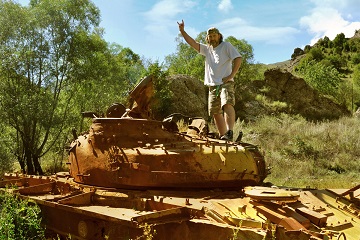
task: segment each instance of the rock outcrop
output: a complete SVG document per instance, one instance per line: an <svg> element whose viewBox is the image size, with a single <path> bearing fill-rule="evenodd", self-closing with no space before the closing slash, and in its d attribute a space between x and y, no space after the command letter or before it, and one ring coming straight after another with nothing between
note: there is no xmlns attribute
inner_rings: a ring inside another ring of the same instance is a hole
<svg viewBox="0 0 360 240"><path fill-rule="evenodd" d="M207 107L207 89L201 81L197 79L187 75L173 75L168 77L169 85L170 89L173 94L171 101L172 102L171 107L169 114L172 113L180 113L187 116L192 117L201 117L207 120L208 116Z"/></svg>
<svg viewBox="0 0 360 240"><path fill-rule="evenodd" d="M304 79L296 77L286 70L276 69L272 69L265 72L265 84L268 90L265 95L275 101L279 101L287 103L289 113L295 114L299 114L308 119L312 120L335 119L341 116L352 114L346 108L321 95L307 84Z"/></svg>
<svg viewBox="0 0 360 240"><path fill-rule="evenodd" d="M283 69L276 68L265 71L265 81L252 81L248 83L237 84L236 89L236 103L235 108L236 114L241 120L250 121L262 115L271 114L276 114L283 112L290 114L298 114L309 120L315 120L336 119L342 116L352 114L346 108L321 95L315 90L310 87L304 80L293 75L289 72ZM202 117L208 121L207 104L207 89L200 80L194 78L186 75L173 75L168 78L170 84L170 88L173 93L171 108L169 113L180 113L187 116L194 117ZM269 107L269 101L284 103L282 107ZM258 95L266 98L267 103L257 100Z"/></svg>

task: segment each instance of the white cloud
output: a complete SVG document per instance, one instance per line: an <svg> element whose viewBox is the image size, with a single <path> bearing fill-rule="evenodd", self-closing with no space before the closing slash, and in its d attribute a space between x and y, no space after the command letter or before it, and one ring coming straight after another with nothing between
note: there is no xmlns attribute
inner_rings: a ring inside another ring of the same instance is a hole
<svg viewBox="0 0 360 240"><path fill-rule="evenodd" d="M147 33L143 38L152 48L146 50L147 55L159 56L163 52L169 52L176 47L175 46L174 36L178 31L177 21L181 21L181 18L177 19L179 16L189 12L199 4L194 0L161 0L153 5L149 11L143 13L145 25L144 24L144 29ZM195 31L191 28L187 28L189 35Z"/></svg>
<svg viewBox="0 0 360 240"><path fill-rule="evenodd" d="M231 10L232 8L233 10L233 4L232 6L231 0L221 0L221 1L218 6L218 9L223 12L227 12Z"/></svg>
<svg viewBox="0 0 360 240"><path fill-rule="evenodd" d="M355 12L360 10L360 5L358 0L340 0L342 1L336 0L310 0L310 2L314 3L316 7L323 7L328 8L326 7L337 9L340 11L351 11Z"/></svg>
<svg viewBox="0 0 360 240"><path fill-rule="evenodd" d="M315 6L310 15L302 17L300 20L300 25L308 30L313 35L313 39L311 40L311 44L315 43L321 38L328 36L331 40L335 38L337 34L344 33L346 37L352 37L356 30L360 29L360 21L356 19L360 18L359 17L360 5L357 0L344 0L340 1L336 0L311 0L311 2L315 4Z"/></svg>
<svg viewBox="0 0 360 240"><path fill-rule="evenodd" d="M231 18L215 24L213 25L217 26L224 36L225 38L229 36L233 36L239 39L245 39L248 41L256 41L263 42L267 44L285 44L293 39L295 34L300 33L297 29L290 27L258 27L250 25L244 20L240 18Z"/></svg>
<svg viewBox="0 0 360 240"><path fill-rule="evenodd" d="M161 22L165 20L168 20L174 17L180 13L186 12L197 4L195 1L187 0L161 0L152 7L149 11L145 13L146 18L153 22Z"/></svg>
<svg viewBox="0 0 360 240"><path fill-rule="evenodd" d="M311 45L315 43L321 38L327 36L331 40L335 38L338 33L344 33L345 37L352 37L357 29L360 29L360 21L350 22L344 18L352 15L347 12L345 17L339 10L340 8L335 8L331 7L336 2L332 0L328 0L323 2L329 7L319 6L313 9L310 15L302 17L300 20L300 26L308 30L313 36L311 41ZM321 2L317 0L313 0L313 2L317 2L318 5ZM345 7L344 2L341 7Z"/></svg>
<svg viewBox="0 0 360 240"><path fill-rule="evenodd" d="M176 18L179 14L187 12L197 5L196 1L186 0L161 0L154 5L150 10L144 13L145 18L147 22L144 28L150 35L159 37L160 35L164 38L168 37L169 39L174 37L170 34L171 30L169 29L176 29Z"/></svg>

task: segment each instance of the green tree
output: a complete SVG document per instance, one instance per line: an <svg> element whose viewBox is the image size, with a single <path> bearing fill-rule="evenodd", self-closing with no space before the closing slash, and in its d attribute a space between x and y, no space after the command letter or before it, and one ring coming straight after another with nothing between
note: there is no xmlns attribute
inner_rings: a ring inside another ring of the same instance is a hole
<svg viewBox="0 0 360 240"><path fill-rule="evenodd" d="M353 74L353 81L356 86L360 88L360 64L358 64L354 67Z"/></svg>
<svg viewBox="0 0 360 240"><path fill-rule="evenodd" d="M254 59L253 48L247 41L243 39L239 40L232 36L226 38L226 41L230 42L239 52L242 57L242 63L238 73L234 78L236 87L241 87L239 86L244 82L248 82L252 80L256 80L263 79L263 72L260 67L259 64L254 63Z"/></svg>
<svg viewBox="0 0 360 240"><path fill-rule="evenodd" d="M337 90L341 80L340 76L338 72L334 67L330 66L325 66L321 63L311 60L312 61L307 61L303 63L302 67L297 70L309 85L323 94L331 96L337 98Z"/></svg>
<svg viewBox="0 0 360 240"><path fill-rule="evenodd" d="M295 48L293 54L291 56L292 61L293 60L297 57L304 54L304 51L300 48Z"/></svg>
<svg viewBox="0 0 360 240"><path fill-rule="evenodd" d="M358 50L359 48L360 50L360 38L350 38L348 42L349 43L350 51L353 52L357 52Z"/></svg>
<svg viewBox="0 0 360 240"><path fill-rule="evenodd" d="M304 52L307 53L312 49L310 45L306 45L304 48Z"/></svg>
<svg viewBox="0 0 360 240"><path fill-rule="evenodd" d="M311 48L309 52L310 60L321 61L324 57L324 55L321 49L316 47L312 47L314 48Z"/></svg>
<svg viewBox="0 0 360 240"><path fill-rule="evenodd" d="M96 50L96 56L99 59L88 65L89 71L95 71L83 81L76 85L76 93L73 97L77 103L72 110L77 116L78 123L77 123L75 128L82 132L83 130L83 120L79 115L81 112L90 111L98 113L98 116L103 115L107 107L109 107L114 102L126 105L129 92L144 74L145 68L142 60L139 55L133 52L132 50L113 43L108 46L106 44L102 47ZM102 46L99 42L96 46Z"/></svg>
<svg viewBox="0 0 360 240"><path fill-rule="evenodd" d="M204 75L204 64L205 60L204 57L199 54L190 46L186 43L182 36L179 35L176 39L177 45L177 49L176 53L174 53L165 57L165 62L164 67L168 68L169 74L183 74L190 75L199 79L203 79ZM205 43L206 32L201 32L195 40L202 43Z"/></svg>
<svg viewBox="0 0 360 240"><path fill-rule="evenodd" d="M325 59L329 61L333 67L339 71L341 70L341 68L346 66L346 60L339 55L329 55L331 56L327 56Z"/></svg>
<svg viewBox="0 0 360 240"><path fill-rule="evenodd" d="M23 171L32 174L44 174L39 159L48 152L65 129L65 123L71 116L68 111L71 106L76 85L97 73L98 69L94 64L101 59L101 55L96 52L98 43L102 42L96 27L99 23L99 11L94 4L86 0L82 1L62 0L55 1L47 0L32 0L29 7L23 7L10 0L0 2L0 44L1 104L3 118L16 133L12 150L16 156Z"/></svg>
<svg viewBox="0 0 360 240"><path fill-rule="evenodd" d="M14 132L7 124L1 121L0 124L0 172L0 176L4 175L3 174L3 173L12 171L12 167L14 162L14 158L12 153L10 151L12 144L13 146L13 142L10 137L9 139L10 134L13 134ZM0 97L0 101L2 101L1 96Z"/></svg>
<svg viewBox="0 0 360 240"><path fill-rule="evenodd" d="M344 46L344 44L346 41L346 39L344 33L339 33L341 34L336 34L338 35L334 38L333 43L335 48L338 48L342 50Z"/></svg>
<svg viewBox="0 0 360 240"><path fill-rule="evenodd" d="M172 104L170 100L172 96L172 93L170 89L169 82L167 78L169 74L168 70L164 70L164 68L159 62L155 62L150 65L145 73L146 77L152 75L154 78L153 82L154 88L154 95L153 100L151 104L152 112L152 118L160 120L170 114L169 109L171 109L171 104Z"/></svg>
<svg viewBox="0 0 360 240"><path fill-rule="evenodd" d="M360 62L360 53L355 53L353 56L352 54L351 61L354 65L355 64L359 64Z"/></svg>
<svg viewBox="0 0 360 240"><path fill-rule="evenodd" d="M331 47L329 46L330 40L326 35L323 40L323 46L327 48Z"/></svg>

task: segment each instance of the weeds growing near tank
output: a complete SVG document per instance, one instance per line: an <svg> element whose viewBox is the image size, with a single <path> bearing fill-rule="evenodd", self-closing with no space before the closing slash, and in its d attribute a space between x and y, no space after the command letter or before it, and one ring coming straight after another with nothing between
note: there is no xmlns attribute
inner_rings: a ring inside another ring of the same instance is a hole
<svg viewBox="0 0 360 240"><path fill-rule="evenodd" d="M150 240L154 239L154 238L156 234L156 231L157 230L153 229L153 225L149 224L146 224L141 227L143 230L143 235L135 239L138 240Z"/></svg>
<svg viewBox="0 0 360 240"><path fill-rule="evenodd" d="M40 209L35 203L25 200L20 199L15 195L11 194L6 191L0 191L0 239L15 239L19 240L40 239L45 239L44 229L41 226L41 220Z"/></svg>
<svg viewBox="0 0 360 240"><path fill-rule="evenodd" d="M241 129L244 133L243 141L258 145L261 151L265 152L265 161L272 167L271 174L264 180L277 185L296 187L329 188L350 188L360 184L360 177L358 173L360 172L360 122L358 118L354 117L344 117L338 120L333 121L315 122L309 122L299 116L291 116L284 114L277 116L264 116L253 122L247 124L237 121L234 131L236 133Z"/></svg>
<svg viewBox="0 0 360 240"><path fill-rule="evenodd" d="M239 228L235 228L234 230L233 228L233 236L229 239L232 240L237 240L238 238L238 234L240 230Z"/></svg>

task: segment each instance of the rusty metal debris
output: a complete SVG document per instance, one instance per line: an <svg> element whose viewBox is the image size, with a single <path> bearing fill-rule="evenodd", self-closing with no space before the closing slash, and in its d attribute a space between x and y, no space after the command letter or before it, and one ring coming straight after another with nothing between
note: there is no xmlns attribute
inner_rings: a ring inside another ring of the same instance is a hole
<svg viewBox="0 0 360 240"><path fill-rule="evenodd" d="M237 190L163 190L131 190L95 187L76 183L67 173L44 178L24 175L8 174L0 184L3 190L12 191L22 197L31 199L38 203L43 212L44 222L48 229L52 229L58 233L67 235L71 234L74 239L134 239L144 234L144 228L149 225L152 230L156 230L155 239L182 239L184 235L189 239L259 239L282 239L286 240L301 239L343 239L358 240L360 235L360 205L352 200L344 197L334 190L300 189L286 189L270 187L259 187L255 186ZM3 188L10 183L17 188ZM274 195L271 199L269 193Z"/></svg>

